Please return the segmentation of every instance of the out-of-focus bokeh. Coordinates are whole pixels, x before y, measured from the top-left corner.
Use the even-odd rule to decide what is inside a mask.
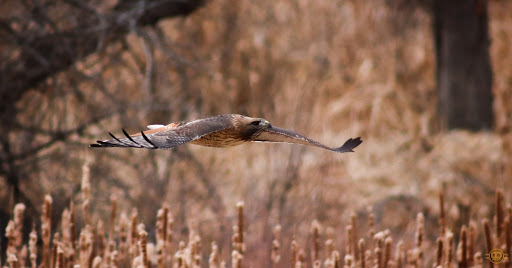
[[[38,229],[45,193],[53,197],[52,226],[57,231],[62,212],[73,202],[77,208],[82,202],[81,182],[85,169],[90,171],[90,210],[93,221],[109,219],[112,195],[117,199],[117,212],[130,214],[135,208],[152,241],[156,231],[157,209],[165,204],[174,217],[175,247],[180,240],[187,241],[192,230],[200,236],[204,254],[210,254],[210,242],[217,241],[223,259],[231,258],[231,226],[237,222],[236,202],[243,201],[246,224],[244,263],[253,267],[266,267],[270,264],[274,225],[281,225],[282,267],[287,265],[292,237],[309,250],[312,220],[319,221],[321,234],[334,233],[334,248],[345,254],[347,242],[346,226],[351,223],[351,213],[361,224],[361,234],[367,230],[368,211],[373,211],[377,230],[388,229],[393,241],[403,240],[407,248],[414,245],[417,212],[425,216],[425,259],[432,264],[439,225],[438,193],[443,192],[448,222],[459,230],[461,224],[493,216],[495,189],[504,189],[505,202],[511,202],[512,174],[511,152],[512,78],[512,7],[509,1],[488,1],[490,48],[493,79],[494,127],[488,131],[447,130],[437,112],[436,67],[432,12],[428,1],[349,1],[279,0],[249,1],[223,0],[207,2],[191,1],[191,6],[179,6],[168,14],[157,8],[141,20],[133,21],[145,7],[150,9],[153,1],[8,1],[0,2],[0,42],[2,101],[0,191],[0,230],[3,252],[7,244],[4,233],[15,203],[26,204],[27,231],[35,223]],[[256,143],[221,149],[187,145],[169,151],[133,149],[90,149],[88,144],[109,138],[108,133],[137,132],[149,125],[199,118],[224,113],[237,113],[268,119],[273,125],[293,129],[328,145],[339,146],[348,138],[361,136],[364,141],[353,153],[341,154],[296,145]],[[77,213],[77,225],[84,226],[83,214]],[[481,225],[478,240],[483,247]]]

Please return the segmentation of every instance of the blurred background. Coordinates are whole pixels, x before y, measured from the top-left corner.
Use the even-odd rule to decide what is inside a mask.
[[[81,203],[80,186],[84,168],[90,170],[92,219],[108,218],[112,196],[118,199],[118,211],[129,213],[135,208],[152,238],[157,209],[166,203],[175,218],[176,241],[187,240],[191,227],[200,235],[205,253],[212,241],[217,241],[223,256],[230,256],[231,225],[236,222],[236,202],[245,201],[247,262],[259,268],[269,264],[273,225],[282,225],[282,244],[287,248],[293,236],[304,246],[310,238],[311,222],[316,218],[322,227],[332,227],[336,237],[335,247],[344,252],[345,228],[353,212],[365,226],[369,209],[374,212],[376,228],[390,230],[392,238],[413,244],[416,213],[425,213],[426,243],[433,245],[438,228],[438,194],[444,191],[447,216],[453,226],[492,214],[495,189],[511,189],[512,116],[512,1],[440,1],[434,0],[340,1],[288,0],[148,1],[5,0],[0,3],[0,236],[2,255],[6,245],[4,231],[15,203],[26,204],[26,226],[38,225],[45,193],[53,196],[53,228],[58,230],[60,214],[71,203]],[[87,144],[109,138],[108,133],[120,134],[122,128],[134,133],[149,126],[225,113],[237,113],[268,119],[273,125],[292,129],[331,146],[340,146],[347,138],[361,136],[364,141],[354,153],[343,154],[284,144],[251,144],[221,149],[186,145],[170,151],[130,149],[91,150]],[[510,191],[505,190],[505,201],[511,202]],[[77,214],[79,225],[84,223],[81,215]]]

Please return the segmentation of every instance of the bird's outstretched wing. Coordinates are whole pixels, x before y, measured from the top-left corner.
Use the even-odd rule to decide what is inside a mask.
[[[123,129],[124,138],[118,138],[109,132],[112,139],[109,140],[99,141],[95,144],[91,144],[90,147],[127,147],[153,149],[170,149],[186,143],[200,138],[211,133],[219,131],[233,127],[231,119],[227,117],[213,117],[209,118],[170,124],[164,127],[156,128],[130,135]]]
[[[254,141],[259,142],[280,142],[287,143],[300,144],[310,146],[314,146],[340,153],[353,152],[353,149],[362,143],[362,141],[360,137],[348,139],[341,147],[335,148],[329,147],[318,142],[293,131],[272,126],[269,128],[264,130]]]

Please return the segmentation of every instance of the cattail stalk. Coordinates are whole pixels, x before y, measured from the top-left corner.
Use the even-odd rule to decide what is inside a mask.
[[[388,266],[388,262],[389,262],[393,259],[391,258],[392,252],[392,241],[391,237],[387,237],[385,240],[384,253],[384,258],[382,266],[385,268],[389,267]]]
[[[91,262],[93,247],[93,234],[89,225],[87,225],[81,230],[80,234],[79,243],[79,262],[81,267],[88,267]]]
[[[436,241],[436,258],[435,267],[442,266],[443,248],[443,241],[439,236]]]
[[[506,252],[508,259],[507,267],[511,267],[512,265],[512,249],[511,251],[512,244],[512,240],[511,233],[512,225],[510,221],[510,215],[505,218],[504,223],[505,238]]]
[[[475,222],[471,221],[470,220],[469,226],[467,232],[468,232],[467,237],[467,245],[468,243],[467,250],[467,254],[468,266],[473,266],[473,258],[475,251],[475,246],[477,234]]]
[[[424,237],[424,216],[421,212],[417,214],[416,229],[416,244],[417,256],[418,266],[422,265],[423,254],[423,250],[422,245]]]
[[[382,237],[379,236],[380,233],[377,233],[374,240],[376,241],[375,246],[374,252],[375,254],[375,258],[374,262],[375,262],[374,266],[377,268],[381,268],[383,263],[383,254],[382,241]]]
[[[209,257],[209,268],[218,268],[218,262],[219,264],[218,255],[218,247],[216,243],[214,242],[212,242],[211,249],[212,247],[211,253]]]
[[[240,254],[237,250],[233,250],[232,253],[232,267],[235,268],[241,268],[242,266],[242,254]]]
[[[486,252],[490,252],[493,248],[493,245],[492,236],[488,219],[484,219],[482,222],[484,228],[484,232],[486,247]]]
[[[299,267],[300,268],[304,266],[305,262],[305,254],[303,249],[301,249],[298,251],[296,265],[295,267]]]
[[[119,222],[119,247],[118,245],[119,254],[118,259],[119,257],[120,265],[124,267],[128,265],[128,228],[129,222],[128,218],[125,213],[121,213],[120,219]]]
[[[64,252],[60,246],[58,246],[56,250],[56,260],[55,267],[58,268],[64,268]]]
[[[8,254],[12,254],[16,255],[17,251],[15,244],[16,243],[15,224],[13,220],[10,220],[5,230],[5,238],[6,236],[8,240],[7,251]]]
[[[14,209],[14,213],[15,239],[14,244],[18,250],[20,249],[22,245],[23,229],[23,225],[24,213],[26,208],[24,204],[20,203],[19,203],[15,205]]]
[[[340,253],[336,250],[334,250],[332,254],[332,256],[334,268],[341,268],[340,259]]]
[[[96,246],[97,244],[95,255],[102,256],[104,256],[106,251],[107,243],[105,236],[105,233],[104,224],[102,220],[98,220],[96,225],[95,240],[97,242]]]
[[[290,260],[291,268],[295,268],[297,260],[297,258],[298,246],[296,241],[293,237],[290,246]]]
[[[110,241],[114,241],[115,227],[117,215],[117,196],[114,194],[113,193],[110,197],[111,206],[110,215],[110,220],[109,224],[108,237]]]
[[[442,191],[442,189],[439,194],[439,208],[440,212],[439,217],[439,223],[441,231],[441,234],[443,237],[446,231],[446,221],[444,203],[444,195]]]
[[[165,240],[166,235],[167,219],[167,209],[163,208],[157,211],[156,234],[157,259],[157,268],[161,268],[165,267],[166,243],[166,238]]]
[[[460,268],[464,268],[468,267],[467,254],[467,233],[466,226],[464,225],[461,227],[460,240],[459,242],[461,246],[461,253],[459,262],[459,266]]]
[[[279,243],[281,231],[281,227],[280,225],[276,225],[273,230],[273,234],[274,238],[272,242],[272,247],[271,258],[273,267],[278,267],[279,261],[280,263],[280,253],[279,255],[280,247],[280,241]]]
[[[166,240],[166,246],[167,254],[166,263],[168,267],[170,266],[171,262],[171,256],[173,256],[173,249],[172,244],[173,238],[173,234],[174,220],[171,211],[168,211],[167,216],[167,225],[165,230],[166,234],[165,238]]]
[[[454,248],[453,235],[451,232],[447,232],[446,235],[446,248],[447,252],[446,257],[446,261],[445,266],[449,268],[450,267],[452,267],[454,252]]]
[[[358,243],[359,251],[360,254],[360,258],[361,268],[365,268],[366,266],[365,260],[366,262],[365,254],[366,250],[365,247],[365,243],[364,239],[360,239]]]
[[[375,225],[374,220],[375,216],[374,215],[373,210],[370,206],[368,209],[368,219],[369,237],[374,237],[375,233]]]
[[[317,220],[314,220],[312,223],[312,240],[313,250],[312,259],[313,263],[319,260],[319,252],[320,242],[319,233],[320,225]]]
[[[7,261],[9,264],[10,268],[18,268],[19,266],[18,257],[17,259],[16,254],[10,253],[8,253],[7,256]]]
[[[49,267],[56,267],[57,257],[57,249],[60,243],[60,235],[59,233],[55,233],[53,237],[53,244],[51,252],[51,261],[50,259],[51,266]]]
[[[352,236],[352,238],[351,239],[353,252],[354,258],[354,259],[357,263],[359,256],[358,252],[358,247],[357,242],[358,244],[358,240],[357,229],[358,231],[356,217],[355,213],[352,212],[351,215]]]
[[[44,200],[41,218],[42,223],[41,226],[41,238],[43,242],[43,253],[41,266],[42,268],[49,267],[50,263],[50,249],[51,227],[52,203],[53,202],[51,196],[46,195]]]
[[[139,242],[140,254],[142,257],[143,268],[149,268],[150,266],[150,262],[148,258],[147,245],[147,232],[143,229],[145,228],[143,224],[139,224],[138,226],[139,234],[138,232]]]
[[[138,213],[135,207],[132,211],[130,218],[130,226],[129,231],[130,229],[130,234],[128,238],[128,247],[129,245],[128,252],[128,256],[131,260],[132,259],[137,255],[137,249],[136,249],[138,238],[138,234],[137,227],[138,219],[137,217]]]
[[[70,227],[70,235],[72,244],[74,251],[76,251],[78,247],[78,235],[76,225],[75,211],[74,206],[74,204],[71,200],[70,205],[69,213],[70,224],[69,229]]]
[[[90,172],[89,163],[86,161],[82,167],[82,179],[81,183],[82,199],[82,207],[85,225],[89,225],[91,224],[90,217],[90,191],[91,187],[90,182]]]
[[[398,241],[396,248],[396,261],[395,259],[396,266],[397,268],[401,268],[402,267],[406,264],[405,261],[404,243],[401,239],[400,241]]]
[[[495,226],[496,224],[496,234],[498,239],[500,239],[502,232],[502,226],[504,218],[503,198],[503,194],[502,190],[498,189],[496,191],[495,199],[496,221]]]
[[[244,241],[244,202],[239,201],[236,205],[238,214],[238,240],[239,246],[238,250],[240,254],[243,254],[245,250]],[[241,259],[240,257],[240,261],[241,263]]]
[[[346,228],[346,235],[347,239],[346,244],[346,255],[352,255],[354,254],[354,250],[352,247],[353,243],[352,242],[353,237],[352,235],[353,229],[352,225],[348,225]]]

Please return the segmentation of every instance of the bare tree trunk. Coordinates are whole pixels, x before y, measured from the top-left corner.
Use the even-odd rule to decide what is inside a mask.
[[[436,52],[438,99],[438,111],[444,122],[444,126],[449,129],[462,128],[476,131],[493,127],[493,119],[492,72],[490,62],[487,5],[487,0],[453,0],[449,1],[433,0],[433,26]]]

